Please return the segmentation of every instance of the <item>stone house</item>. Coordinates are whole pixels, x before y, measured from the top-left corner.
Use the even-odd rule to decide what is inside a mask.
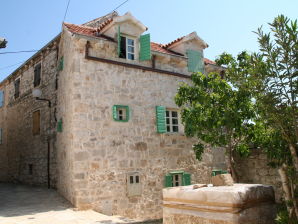
[[[114,12],[81,25],[64,23],[62,32],[5,79],[0,85],[0,181],[6,181],[47,186],[55,189],[79,209],[92,209],[107,214],[115,214],[134,218],[157,219],[162,217],[162,188],[169,186],[188,185],[192,183],[209,183],[212,168],[225,168],[224,156],[220,150],[207,150],[202,161],[196,161],[192,148],[193,140],[184,135],[178,108],[174,102],[174,97],[181,82],[189,82],[191,73],[195,71],[209,72],[222,70],[215,63],[203,57],[204,51],[208,46],[195,32],[175,40],[167,44],[159,44],[150,41],[150,34],[144,34],[148,28],[129,13],[121,16]],[[33,89],[36,94],[41,94],[38,99],[32,96]]]

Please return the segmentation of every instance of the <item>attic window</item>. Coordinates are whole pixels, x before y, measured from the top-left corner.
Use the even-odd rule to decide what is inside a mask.
[[[134,60],[135,58],[135,40],[124,36],[121,36],[120,47],[120,53],[119,57],[121,58],[125,58],[130,60]]]

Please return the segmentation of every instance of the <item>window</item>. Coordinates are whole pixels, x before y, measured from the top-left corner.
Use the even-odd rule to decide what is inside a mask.
[[[36,65],[34,69],[34,87],[38,86],[40,85],[41,77],[41,63],[40,63]]]
[[[141,195],[142,190],[140,180],[140,176],[139,172],[130,172],[132,173],[128,173],[127,178],[127,190],[128,196],[137,196]]]
[[[179,131],[178,124],[178,113],[177,111],[167,110],[166,111],[166,124],[167,132],[177,132]]]
[[[129,108],[128,106],[120,105],[114,105],[113,108],[113,117],[115,121],[119,121],[126,122],[129,120]]]
[[[2,90],[0,90],[0,106],[1,108],[4,104],[4,91]]]
[[[175,171],[168,173],[165,177],[165,187],[171,187],[182,186],[186,186],[191,184],[191,174],[188,173],[183,171]]]
[[[40,110],[33,112],[33,122],[32,131],[33,135],[39,135],[40,133]]]
[[[15,90],[14,97],[17,98],[19,97],[20,93],[20,79],[16,79],[14,83]]]
[[[122,58],[126,58],[132,60],[136,59],[135,58],[135,40],[127,37],[121,36],[120,45],[120,53],[119,57]]]

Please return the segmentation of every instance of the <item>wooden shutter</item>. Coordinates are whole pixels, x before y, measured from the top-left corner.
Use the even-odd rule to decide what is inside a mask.
[[[15,95],[14,93],[15,98],[18,98],[19,96],[20,80],[21,79],[16,79],[18,80],[15,80],[14,84],[15,88]]]
[[[120,57],[121,51],[121,38],[120,27],[118,24],[117,42],[118,42],[117,51],[119,57]]]
[[[33,135],[37,135],[40,134],[40,112],[39,110],[34,112],[33,113],[33,130],[32,128]]]
[[[117,105],[114,105],[112,109],[112,115],[114,120],[118,120],[117,111]]]
[[[202,51],[187,50],[188,64],[188,71],[191,72],[202,72],[203,74],[204,70],[203,55]]]
[[[168,174],[166,175],[165,176],[165,187],[173,187],[173,184],[172,175]]]
[[[59,61],[58,67],[58,71],[62,71],[64,67],[64,57],[62,56]]]
[[[4,104],[4,91],[1,90],[0,93],[0,106],[1,108]]]
[[[140,36],[140,61],[151,60],[151,47],[150,38],[150,34],[148,34]]]
[[[184,172],[182,176],[183,186],[191,185],[191,174],[189,173]]]
[[[156,106],[156,118],[157,132],[160,133],[165,133],[166,131],[166,121],[165,117],[166,109],[164,106]]]
[[[41,65],[39,62],[39,64],[35,66],[34,71],[34,87],[38,86],[40,84],[41,74]]]

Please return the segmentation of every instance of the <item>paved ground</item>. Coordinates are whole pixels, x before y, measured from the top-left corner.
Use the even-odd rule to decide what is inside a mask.
[[[136,223],[132,220],[114,216],[106,216],[90,210],[86,211],[74,211],[71,205],[64,199],[58,195],[56,191],[43,188],[33,187],[22,185],[4,184],[0,182],[0,224],[102,224]]]

